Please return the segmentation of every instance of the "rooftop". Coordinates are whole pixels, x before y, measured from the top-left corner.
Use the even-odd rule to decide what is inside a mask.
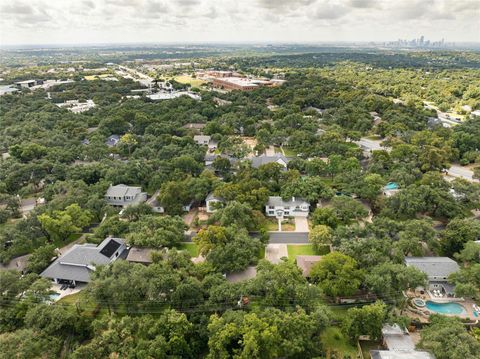
[[[151,256],[153,249],[149,248],[147,248],[131,247],[126,258],[126,260],[130,262],[145,263],[152,263],[152,259]]]
[[[415,349],[415,346],[411,338],[406,330],[402,330],[397,324],[393,325],[385,325],[382,329],[382,334],[387,347],[391,351],[411,351]]]
[[[297,198],[293,197],[292,199],[288,200],[283,200],[282,197],[278,196],[270,196],[267,203],[268,206],[280,207],[283,206],[298,206],[306,204],[310,204],[307,201],[301,198]]]
[[[408,266],[413,266],[427,274],[430,277],[448,277],[452,273],[457,272],[459,268],[458,264],[453,260],[447,257],[405,257],[405,264]]]
[[[142,191],[141,187],[136,187],[128,186],[124,184],[115,185],[115,186],[111,185],[107,190],[107,191],[106,195],[112,197],[119,197],[130,196],[134,197]]]
[[[318,262],[322,259],[322,256],[314,255],[300,255],[296,257],[296,262],[298,267],[302,270],[303,274],[305,277],[309,277],[311,268]]]
[[[399,351],[377,350],[370,350],[371,359],[435,359],[434,355],[428,352],[424,351],[419,351],[415,350],[409,351]]]
[[[289,160],[287,157],[282,154],[278,153],[276,155],[270,156],[264,155],[253,157],[251,161],[252,161],[252,167],[257,168],[268,163],[283,162],[288,165]]]
[[[109,263],[115,258],[115,253],[121,246],[125,244],[124,240],[119,238],[107,238],[97,246],[89,243],[85,244],[75,244],[70,249],[57,259],[46,269],[41,274],[42,277],[55,278],[85,282],[89,282],[90,278],[91,272],[95,270],[95,265],[104,265]]]

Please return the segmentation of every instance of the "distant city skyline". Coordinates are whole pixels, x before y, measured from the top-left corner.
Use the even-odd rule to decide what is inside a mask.
[[[89,0],[72,1],[54,0],[0,0],[0,45],[29,44],[87,44],[110,43],[143,43],[255,42],[297,42],[301,43],[324,42],[394,42],[400,39],[418,39],[421,35],[431,43],[440,41],[449,42],[480,42],[480,0],[403,0],[399,1],[381,0],[242,0]]]

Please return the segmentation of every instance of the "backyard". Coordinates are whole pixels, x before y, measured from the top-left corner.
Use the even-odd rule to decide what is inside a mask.
[[[300,255],[324,255],[329,253],[331,249],[327,246],[323,246],[318,252],[314,249],[313,245],[309,244],[300,244],[298,245],[287,245],[288,254],[289,260],[294,261],[295,261],[296,257]]]

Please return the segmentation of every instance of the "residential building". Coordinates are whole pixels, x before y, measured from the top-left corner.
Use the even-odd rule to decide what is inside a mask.
[[[201,123],[188,123],[184,125],[183,128],[194,131],[194,132],[199,133],[201,132],[206,125],[207,124]]]
[[[216,197],[212,191],[206,198],[206,212],[209,213],[214,213],[217,209],[218,203],[223,203],[225,202],[223,198],[219,197]]]
[[[152,256],[151,256],[154,249],[148,248],[131,247],[128,251],[126,258],[127,261],[133,263],[138,263],[146,265],[148,265],[152,263]]]
[[[0,86],[0,96],[7,94],[12,94],[16,92],[18,92],[18,88],[14,87],[10,85],[5,85],[7,86]]]
[[[165,210],[163,206],[157,199],[158,193],[157,196],[152,196],[149,200],[148,198],[147,204],[151,207],[152,207],[153,212],[158,213],[165,213]],[[189,212],[191,209],[193,205],[193,201],[189,202],[191,203],[182,206],[182,210],[185,212]]]
[[[385,325],[382,329],[383,345],[389,350],[371,350],[370,355],[372,359],[435,359],[434,355],[428,352],[415,350],[415,345],[407,330],[401,328],[396,324],[392,325]]]
[[[304,277],[309,278],[310,276],[310,271],[313,266],[320,261],[323,257],[318,255],[300,255],[296,257],[296,263],[300,270],[301,270]]]
[[[279,164],[286,169],[289,161],[290,161],[287,157],[282,154],[278,153],[272,156],[262,155],[254,157],[251,159],[252,167],[257,168],[258,168],[263,165],[271,163],[277,163]]]
[[[15,82],[15,85],[19,88],[30,88],[43,83],[43,81],[39,80],[23,80],[25,81],[21,81]]]
[[[427,274],[428,278],[428,290],[438,290],[447,295],[454,295],[454,285],[448,283],[448,277],[459,270],[459,265],[453,260],[447,257],[405,257],[405,264],[408,266],[412,266]]]
[[[109,136],[105,143],[108,147],[113,147],[117,145],[120,140],[120,136],[116,135],[112,135],[110,136]]]
[[[71,248],[58,258],[46,269],[40,274],[42,277],[49,278],[58,283],[71,283],[75,285],[79,283],[89,283],[91,274],[95,270],[97,265],[106,265],[118,259],[123,253],[126,248],[125,240],[118,238],[107,238],[98,245],[92,244],[74,244]]]
[[[279,196],[270,196],[266,205],[266,215],[271,217],[278,216],[292,216],[307,217],[309,213],[309,209],[310,203],[304,200],[304,199],[292,197],[290,200],[284,200]]]
[[[122,184],[112,186],[114,185],[110,185],[104,197],[107,203],[108,204],[117,207],[121,207],[125,208],[131,205],[135,205],[147,201],[147,194],[142,191],[141,187],[135,187],[129,186]]]
[[[195,142],[199,145],[207,145],[209,144],[211,140],[211,136],[205,135],[195,135],[193,138]]]
[[[61,108],[65,108],[70,111],[74,113],[81,113],[89,110],[95,107],[96,106],[93,100],[88,100],[85,102],[81,102],[78,100],[70,100],[63,103],[56,104],[57,106]]]

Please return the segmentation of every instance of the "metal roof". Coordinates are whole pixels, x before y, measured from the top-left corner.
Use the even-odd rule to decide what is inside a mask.
[[[263,155],[254,157],[251,159],[252,167],[257,168],[263,165],[270,163],[274,163],[279,161],[283,161],[286,164],[288,164],[289,160],[287,157],[282,154],[276,154],[273,156],[269,156]]]
[[[309,202],[301,198],[297,198],[293,197],[292,199],[284,201],[281,196],[270,196],[267,203],[268,206],[281,207],[289,206],[292,207],[304,205],[309,205]]]

